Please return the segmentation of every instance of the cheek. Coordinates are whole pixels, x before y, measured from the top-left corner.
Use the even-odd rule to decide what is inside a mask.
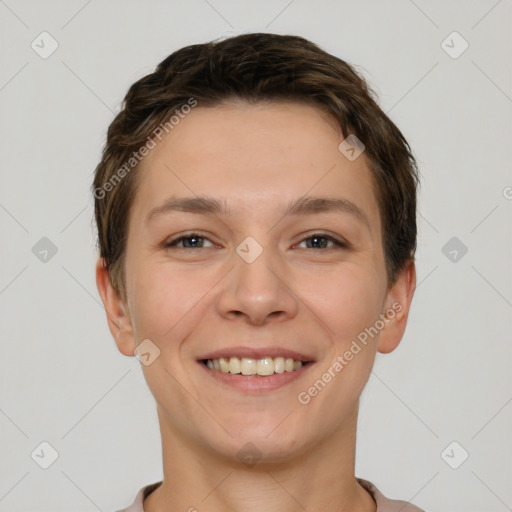
[[[302,284],[300,297],[323,321],[328,328],[328,333],[335,343],[342,345],[348,343],[367,327],[374,324],[379,315],[384,294],[382,286],[382,280],[372,269],[355,266],[340,268],[324,273],[316,273],[314,278],[308,280]]]
[[[325,419],[326,424],[333,426],[338,425],[343,411],[352,410],[368,380],[374,361],[378,336],[369,337],[364,330],[374,325],[380,314],[384,292],[382,279],[379,274],[367,268],[348,266],[320,279],[316,275],[315,286],[303,291],[307,296],[307,304],[329,329],[327,333],[330,346],[326,351],[326,356],[308,384],[309,388],[302,390],[310,397],[311,401],[308,407],[318,408],[317,414]]]
[[[210,273],[201,272],[197,267],[183,268],[177,269],[171,265],[153,264],[146,262],[133,269],[132,304],[131,308],[137,335],[140,339],[147,338],[161,341],[161,346],[168,345],[168,340],[183,337],[189,329],[191,324],[198,321],[197,317],[209,300],[204,295],[215,285],[215,280]]]

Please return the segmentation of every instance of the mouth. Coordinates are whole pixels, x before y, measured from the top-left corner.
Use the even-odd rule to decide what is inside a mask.
[[[223,357],[212,359],[204,359],[200,361],[211,370],[217,371],[226,374],[249,376],[253,375],[263,377],[289,372],[293,372],[299,370],[305,366],[313,363],[313,361],[304,361],[282,356],[274,357],[267,356],[259,359],[233,356],[228,358]]]
[[[316,362],[312,357],[293,351],[278,348],[260,349],[256,350],[248,348],[239,347],[234,349],[214,352],[198,359],[198,363],[205,369],[210,377],[221,383],[229,385],[246,392],[258,392],[274,390],[298,378]]]

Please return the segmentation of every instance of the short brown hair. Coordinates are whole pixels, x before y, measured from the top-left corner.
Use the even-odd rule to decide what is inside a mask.
[[[154,71],[131,85],[124,99],[122,108],[109,127],[100,163],[96,167],[92,188],[95,199],[95,215],[98,231],[98,247],[113,286],[121,295],[125,293],[124,260],[128,229],[128,215],[137,187],[137,165],[129,173],[124,166],[144,144],[154,139],[155,132],[179,107],[190,103],[191,97],[200,106],[215,106],[230,100],[240,99],[250,103],[291,100],[315,105],[335,118],[344,137],[353,134],[365,145],[365,156],[373,177],[374,193],[377,200],[382,224],[382,240],[389,286],[395,282],[398,274],[414,256],[416,248],[416,189],[419,181],[417,167],[409,145],[400,131],[376,103],[375,96],[363,77],[350,64],[328,53],[315,44],[299,36],[262,33],[248,33],[217,41],[192,45],[177,50],[162,61]]]

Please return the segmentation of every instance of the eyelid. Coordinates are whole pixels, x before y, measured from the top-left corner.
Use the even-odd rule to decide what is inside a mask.
[[[204,235],[197,231],[193,231],[189,232],[180,234],[175,237],[171,239],[167,239],[163,244],[164,248],[168,248],[173,247],[183,239],[195,237],[210,241],[214,245],[216,245],[209,237]],[[177,247],[179,249],[187,249],[189,248]],[[199,248],[193,248],[196,249],[201,249]]]
[[[314,237],[324,238],[334,243],[336,247],[326,248],[307,248],[308,250],[319,251],[326,251],[330,249],[348,249],[351,247],[350,243],[333,235],[319,231],[313,231],[309,233],[302,234],[298,242],[294,243],[293,246],[298,245]],[[180,249],[189,250],[205,249],[203,248],[193,248],[177,247],[177,243],[181,242],[184,239],[195,237],[210,241],[213,245],[217,245],[209,237],[197,231],[193,231],[181,234],[180,234],[170,240],[166,240],[163,245],[166,248],[174,247]]]
[[[305,241],[314,237],[323,238],[333,242],[337,247],[322,249],[325,251],[330,249],[334,249],[338,248],[343,249],[347,249],[352,246],[342,237],[338,238],[338,237],[329,233],[318,231],[314,231],[309,233],[303,234],[298,242],[294,246],[302,243]],[[311,248],[307,250],[314,250],[318,251],[317,249]]]

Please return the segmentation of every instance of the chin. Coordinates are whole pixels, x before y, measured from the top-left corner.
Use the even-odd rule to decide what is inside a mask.
[[[294,458],[300,455],[303,451],[307,449],[307,443],[302,443],[298,440],[298,436],[288,430],[285,434],[281,432],[269,435],[270,430],[268,430],[263,435],[259,429],[249,428],[238,428],[237,435],[232,438],[225,436],[222,443],[219,443],[219,438],[212,440],[206,440],[210,447],[219,455],[225,457],[236,463],[241,463],[251,466],[257,463],[261,465],[265,463],[272,464],[283,462]]]

